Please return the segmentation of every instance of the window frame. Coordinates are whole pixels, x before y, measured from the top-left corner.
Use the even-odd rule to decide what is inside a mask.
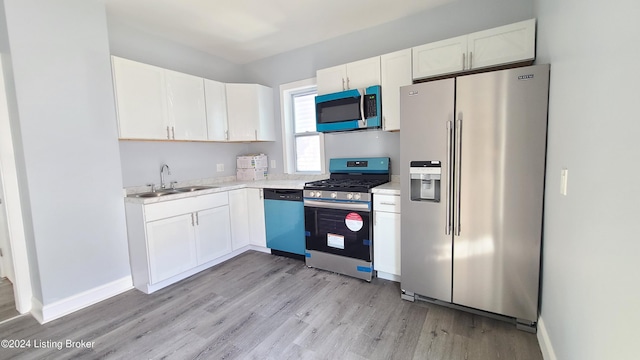
[[[319,132],[313,132],[295,133],[295,126],[293,110],[293,96],[297,94],[301,94],[317,87],[315,78],[312,78],[280,85],[281,111],[281,118],[283,143],[284,173],[289,174],[309,175],[318,174],[326,174],[326,170],[324,144],[324,134]],[[314,136],[318,135],[319,139],[320,163],[321,167],[320,171],[298,171],[296,167],[296,137]]]

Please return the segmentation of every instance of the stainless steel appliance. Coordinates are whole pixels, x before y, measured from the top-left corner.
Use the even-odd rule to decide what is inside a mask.
[[[303,197],[302,190],[290,189],[272,189],[264,188],[265,225],[267,247],[271,249],[272,254],[296,258],[301,260],[304,259],[305,247],[305,237],[304,220]]]
[[[343,274],[370,281],[373,273],[372,261],[373,233],[371,188],[390,181],[390,158],[341,158],[330,160],[330,179],[306,183],[304,189],[304,203],[306,238],[305,260],[307,266],[318,268]]]
[[[401,88],[401,144],[402,248],[402,298],[413,301],[417,298],[447,304],[451,304],[515,318],[520,329],[534,330],[537,320],[539,275],[545,167],[549,65],[538,65],[422,83]]]
[[[315,100],[316,106],[316,128],[318,132],[328,132],[353,130],[365,128],[377,128],[381,127],[382,112],[381,111],[381,88],[378,84],[364,89],[353,89],[330,94],[320,95],[316,96]]]

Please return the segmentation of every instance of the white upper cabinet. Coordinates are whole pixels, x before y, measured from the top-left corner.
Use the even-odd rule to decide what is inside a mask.
[[[417,79],[494,66],[531,60],[535,59],[535,19],[528,20],[466,35],[419,46],[413,48],[413,78]]]
[[[273,91],[271,88],[256,84],[226,84],[227,111],[228,123],[228,141],[275,141],[273,98]]]
[[[171,138],[174,140],[207,140],[207,125],[205,107],[205,98],[204,83],[202,78],[169,70],[165,70],[165,75],[170,125],[171,123]]]
[[[413,48],[413,77],[414,79],[437,75],[463,71],[465,66],[467,53],[467,37],[466,35],[427,44]]]
[[[318,70],[316,74],[317,78],[317,87],[318,95],[328,94],[350,89],[358,89],[381,84],[380,65],[380,56],[370,58],[329,68]]]
[[[228,140],[227,107],[226,100],[226,92],[224,83],[206,79],[204,79],[205,94],[206,112],[208,135],[208,140],[215,141],[224,141]]]
[[[317,94],[320,95],[333,93],[345,90],[346,88],[346,77],[347,79],[346,65],[340,65],[329,68],[317,70],[316,74],[317,82]]]
[[[207,140],[207,134],[203,80],[200,78],[121,58],[112,57],[116,99],[117,103],[120,138],[125,139],[186,140]]]
[[[504,64],[535,59],[535,19],[528,20],[504,26],[474,33],[468,36],[469,68],[473,69],[487,67],[499,64]]]
[[[381,74],[383,122],[383,130],[388,131],[396,131],[400,130],[400,87],[412,84],[412,52],[409,48],[380,56],[381,68]]]
[[[127,139],[167,139],[167,128],[169,124],[166,89],[164,85],[164,69],[116,57],[112,57],[115,93],[116,97],[119,129],[119,137]]]

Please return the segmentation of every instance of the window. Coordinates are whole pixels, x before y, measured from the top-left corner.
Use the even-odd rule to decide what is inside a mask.
[[[281,86],[284,142],[284,148],[286,168],[286,173],[324,173],[323,134],[316,132],[315,115],[315,100],[316,92],[315,79],[287,84]]]

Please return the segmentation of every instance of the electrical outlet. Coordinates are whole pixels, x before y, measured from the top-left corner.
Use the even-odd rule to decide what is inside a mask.
[[[271,159],[273,160],[269,161],[271,162],[271,168],[274,169],[276,168],[276,160]]]
[[[568,172],[568,170],[567,168],[563,168],[561,171],[561,183],[560,194],[566,196],[567,194]]]
[[[217,172],[223,172],[224,170],[224,164],[222,163],[218,164],[217,165]]]

